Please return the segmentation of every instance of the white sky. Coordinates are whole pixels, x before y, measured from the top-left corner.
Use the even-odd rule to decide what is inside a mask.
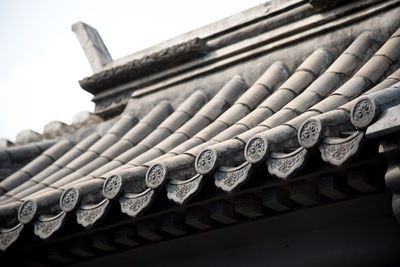
[[[15,142],[15,136],[24,129],[32,129],[40,133],[49,121],[59,120],[69,124],[76,113],[83,110],[93,111],[95,105],[89,100],[93,96],[79,87],[78,80],[92,74],[90,67],[77,39],[71,29],[71,25],[79,20],[97,28],[114,60],[194,29],[250,8],[266,1],[260,0],[233,1],[229,0],[186,0],[108,1],[93,0],[89,1],[67,0],[58,1],[42,0],[0,0],[0,136]]]

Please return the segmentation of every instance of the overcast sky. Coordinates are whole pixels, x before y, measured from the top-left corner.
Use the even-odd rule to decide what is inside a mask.
[[[14,142],[16,134],[25,129],[32,129],[40,133],[48,122],[58,120],[68,123],[77,112],[84,110],[94,111],[94,104],[90,101],[91,95],[79,87],[78,80],[92,74],[90,67],[77,39],[71,30],[71,25],[79,20],[97,28],[114,60],[181,34],[260,4],[267,0],[248,0],[244,1],[214,0],[185,0],[109,1],[86,1],[70,0],[66,1],[34,0],[0,0],[0,135]]]

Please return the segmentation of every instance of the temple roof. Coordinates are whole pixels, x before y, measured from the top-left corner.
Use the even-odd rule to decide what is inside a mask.
[[[262,70],[255,81],[248,81],[239,71],[217,89],[193,88],[187,96],[174,102],[167,99],[154,103],[148,112],[137,113],[138,98],[130,98],[123,112],[104,129],[79,138],[62,138],[40,143],[33,143],[0,150],[0,163],[30,158],[30,162],[0,182],[0,249],[5,250],[23,236],[34,235],[46,241],[72,235],[77,224],[83,227],[80,232],[110,229],[115,225],[137,224],[136,230],[125,228],[121,237],[116,230],[113,242],[122,245],[137,245],[135,235],[150,241],[163,240],[163,234],[178,236],[188,233],[187,226],[200,231],[212,228],[214,223],[229,224],[238,220],[237,215],[255,219],[269,211],[277,213],[290,210],[297,205],[308,207],[317,204],[325,198],[335,202],[358,192],[366,193],[382,189],[381,185],[371,182],[362,175],[367,172],[381,171],[382,164],[375,156],[386,151],[383,144],[379,151],[375,142],[397,133],[399,128],[397,119],[400,115],[400,28],[386,36],[372,29],[352,37],[338,53],[326,46],[318,47],[305,56],[301,55],[291,61],[276,60]],[[125,83],[155,65],[160,64],[158,71],[170,68],[171,64],[162,65],[163,57],[175,57],[174,51],[182,49],[177,64],[204,56],[205,45],[196,39],[184,45],[167,48],[153,61],[147,58],[99,72],[81,81],[82,86],[102,90],[117,80],[114,85]],[[29,246],[36,246],[44,241],[32,240]],[[106,246],[100,242],[95,248],[106,250]],[[397,191],[397,179],[389,190]],[[129,69],[129,76],[125,75],[124,69]],[[195,58],[185,54],[194,52]]]

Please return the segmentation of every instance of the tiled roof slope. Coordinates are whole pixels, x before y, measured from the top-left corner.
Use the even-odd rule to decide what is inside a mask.
[[[138,100],[133,95],[121,116],[107,122],[113,125],[79,140],[64,139],[0,149],[0,167],[20,162],[31,161],[0,182],[0,249],[8,252],[24,239],[29,239],[28,245],[52,244],[51,240],[80,238],[86,233],[101,237],[93,240],[92,246],[101,251],[113,251],[113,242],[128,247],[136,245],[137,237],[156,242],[166,236],[178,236],[188,232],[188,226],[198,230],[208,229],[217,222],[223,225],[238,221],[238,215],[253,218],[262,216],[266,208],[273,212],[288,211],[295,205],[307,206],[318,203],[322,196],[334,201],[358,191],[363,193],[375,190],[377,181],[369,181],[366,172],[376,173],[393,193],[393,212],[400,219],[399,182],[399,164],[400,66],[400,28],[382,41],[382,35],[372,31],[360,34],[336,54],[326,47],[316,49],[305,57],[301,56],[271,63],[254,83],[250,84],[237,71],[218,91],[194,87],[184,101],[166,100],[160,101],[149,111],[137,116]],[[79,248],[71,246],[68,251],[79,258],[91,257],[94,253],[78,244]],[[386,155],[388,166],[385,176],[379,173],[384,167],[380,158],[372,160],[367,154],[375,156],[379,153]],[[49,255],[50,261],[63,262],[69,260],[58,253]],[[214,192],[219,192],[226,197],[216,198]],[[115,234],[110,242],[107,230]],[[134,221],[136,228],[125,227]],[[112,80],[112,75],[108,73],[106,78]]]
[[[56,140],[49,140],[33,143],[17,146],[13,146],[0,149],[0,178],[6,177],[13,173],[39,155],[44,151],[56,143]]]
[[[376,120],[378,115],[400,104],[400,71],[396,70],[400,56],[400,30],[397,30],[381,47],[373,33],[367,32],[359,36],[336,59],[323,49],[317,49],[302,62],[290,76],[284,63],[276,62],[248,89],[245,81],[239,76],[234,76],[211,99],[201,90],[196,90],[174,111],[166,101],[161,102],[140,120],[126,111],[104,135],[93,134],[75,145],[65,140],[59,141],[41,154],[33,161],[1,182],[0,211],[0,248],[4,250],[17,240],[22,230],[29,224],[33,224],[34,234],[45,240],[61,229],[68,214],[75,214],[77,223],[85,227],[90,227],[107,215],[107,210],[116,208],[115,202],[119,202],[121,212],[133,217],[141,216],[154,200],[164,193],[172,201],[180,205],[187,203],[201,188],[206,179],[214,179],[216,187],[228,192],[236,191],[249,179],[253,170],[261,163],[266,163],[271,176],[265,179],[277,179],[278,183],[286,183],[306,164],[310,153],[318,147],[323,161],[339,167],[358,153],[364,140],[367,127]],[[9,149],[2,152],[3,158],[18,155]],[[21,147],[17,149],[29,152],[33,149]],[[278,202],[269,206],[277,209]]]
[[[291,72],[298,64],[298,60],[308,55],[317,48],[317,44],[322,46],[331,42],[332,49],[342,50],[344,45],[348,44],[348,37],[354,37],[364,31],[371,29],[371,25],[385,31],[393,31],[398,25],[389,21],[396,21],[393,14],[398,5],[398,0],[343,1],[309,0],[272,0],[252,9],[187,33],[126,57],[108,62],[101,67],[101,71],[87,78],[85,88],[90,84],[103,87],[97,94],[95,88],[89,89],[95,94],[92,100],[95,104],[95,114],[103,117],[119,114],[132,95],[145,100],[145,95],[154,97],[160,94],[165,94],[179,88],[184,91],[186,82],[195,87],[205,88],[212,81],[220,86],[231,76],[235,75],[234,71],[230,72],[228,69],[252,68],[250,61],[262,65],[262,70],[278,59],[284,61]],[[308,39],[313,39],[316,41],[298,49],[289,49]],[[154,61],[166,62],[167,69],[157,63],[157,68],[147,68]],[[255,81],[256,77],[246,72],[241,70],[243,78]],[[193,46],[194,56],[187,57],[196,38],[199,38],[198,45]],[[343,31],[345,35],[335,35],[334,31]],[[223,77],[215,77],[222,69]],[[180,57],[185,57],[187,61],[180,61]],[[296,57],[296,62],[289,60]],[[181,46],[185,49],[174,49]],[[332,40],[328,40],[331,36],[335,36]],[[378,15],[386,12],[385,16]],[[144,64],[138,64],[144,60]],[[386,26],[381,25],[382,21]],[[262,74],[257,71],[257,75]]]
[[[105,121],[92,113],[87,111],[80,111],[72,119],[72,123],[68,125],[60,121],[51,121],[45,125],[42,133],[40,134],[31,130],[22,130],[16,137],[15,144],[4,138],[1,138],[3,146],[0,147],[0,180],[2,180],[20,169],[39,155],[45,150],[57,143],[61,140],[75,144],[94,132],[101,133],[105,131],[105,129],[109,128],[115,118]],[[68,139],[69,141],[63,140]]]

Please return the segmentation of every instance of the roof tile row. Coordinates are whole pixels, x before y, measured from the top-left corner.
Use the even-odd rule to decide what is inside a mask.
[[[205,180],[213,177],[218,188],[230,192],[237,189],[247,181],[256,165],[263,162],[267,164],[269,173],[284,181],[297,172],[306,164],[308,155],[319,145],[322,159],[333,165],[341,165],[356,154],[364,137],[365,130],[383,111],[400,103],[400,69],[378,84],[399,60],[400,29],[373,55],[379,45],[371,32],[362,34],[332,63],[333,57],[323,49],[318,49],[305,60],[290,77],[284,65],[279,62],[272,64],[260,78],[246,91],[247,85],[240,76],[234,76],[209,102],[202,90],[196,90],[174,113],[167,102],[162,102],[140,121],[127,110],[103,136],[93,135],[74,146],[66,141],[61,141],[19,172],[5,180],[11,184],[1,183],[4,193],[0,198],[0,248],[4,250],[17,239],[25,224],[33,222],[35,234],[42,238],[47,238],[61,229],[67,213],[75,212],[78,223],[85,227],[90,227],[104,217],[114,200],[119,199],[121,211],[131,216],[139,216],[165,188],[167,197],[178,204],[184,204],[198,191]],[[278,210],[285,210],[288,205],[284,200],[286,191],[272,188],[265,191],[264,204]],[[314,192],[315,184],[305,181],[299,181],[292,185],[304,191]],[[257,216],[257,208],[250,210],[239,205],[236,209],[247,217]],[[306,205],[315,202],[311,193],[308,198],[298,195],[298,202]],[[240,196],[243,203],[258,203],[254,196],[245,194]],[[226,223],[235,218],[215,213],[216,219]],[[215,210],[227,208],[227,203],[217,201]]]

